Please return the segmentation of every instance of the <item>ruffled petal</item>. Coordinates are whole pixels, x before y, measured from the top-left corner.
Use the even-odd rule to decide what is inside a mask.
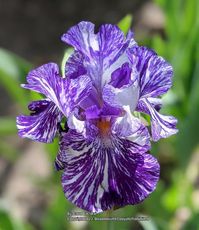
[[[126,62],[129,62],[128,57],[126,50],[136,44],[132,36],[132,33],[128,33],[126,38],[123,33],[117,26],[109,24],[103,25],[99,28],[99,32],[95,34],[94,31],[94,24],[87,22],[81,22],[73,27],[66,33],[62,36],[62,40],[68,44],[73,46],[80,54],[75,53],[71,59],[69,59],[69,64],[66,64],[69,72],[73,74],[72,78],[76,77],[76,74],[82,71],[86,71],[87,75],[91,78],[96,88],[100,89],[105,84],[110,81],[111,73],[119,67]],[[83,67],[81,62],[83,59]]]
[[[159,113],[157,111],[154,107],[158,105],[158,101],[154,102],[154,98],[150,98],[146,99],[147,98],[143,98],[139,100],[139,102],[137,108],[138,111],[143,112],[150,115],[151,117],[151,127],[152,137],[154,141],[158,141],[161,138],[166,138],[178,132],[177,127],[176,129],[177,120],[175,117],[171,116],[166,116]]]
[[[61,121],[63,115],[62,114],[54,103],[49,101],[50,100],[39,100],[41,101],[37,101],[30,103],[29,108],[32,112],[30,116],[22,115],[17,117],[17,125],[19,136],[23,137],[24,138],[29,138],[36,141],[50,143],[48,142],[52,142],[57,132],[58,127],[57,127],[59,122]]]
[[[92,142],[86,142],[83,136],[73,131],[70,131],[64,135],[61,142],[60,152],[57,158],[56,165],[58,169],[65,168],[62,177],[62,184],[65,195],[67,199],[79,207],[88,211],[97,213],[116,207],[120,207],[131,204],[133,205],[141,202],[155,189],[159,176],[159,165],[156,159],[148,153],[141,154],[132,152],[131,147],[126,144],[126,140],[114,137],[105,143],[111,144],[107,147],[101,139],[96,139]]]
[[[133,66],[137,71],[139,75],[140,97],[156,97],[161,95],[167,92],[170,88],[172,85],[172,77],[173,73],[172,66],[166,61],[161,57],[159,56],[153,51],[145,47],[134,46],[129,53],[129,59],[130,59]]]
[[[23,84],[22,87],[38,92],[45,95],[49,99],[56,104],[60,111],[67,117],[72,109],[85,98],[88,96],[92,86],[90,79],[86,76],[82,76],[78,78],[74,79],[61,78],[59,75],[59,69],[57,65],[53,63],[49,63],[42,66],[32,71],[28,74],[27,79],[28,84]]]
[[[83,21],[70,28],[66,33],[62,35],[62,41],[74,47],[74,48],[82,53],[91,59],[94,52],[99,50],[99,46],[97,36],[94,32],[94,24],[90,22]]]

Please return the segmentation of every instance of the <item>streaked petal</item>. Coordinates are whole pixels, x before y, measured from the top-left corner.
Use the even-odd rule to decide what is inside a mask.
[[[100,27],[98,35],[99,44],[100,52],[100,56],[102,57],[103,61],[103,68],[104,70],[110,67],[110,65],[118,59],[127,47],[128,45],[125,40],[126,40],[123,33],[117,26],[109,24],[105,24]],[[122,49],[125,44],[127,44],[126,45],[125,49]]]
[[[94,51],[98,51],[99,50],[99,46],[97,38],[97,36],[94,32],[94,24],[90,22],[83,21],[72,27],[64,34],[63,35],[61,39],[66,43],[72,46],[77,50],[81,52],[88,57],[91,58]]]
[[[126,50],[136,44],[133,38],[133,34],[129,32],[126,38],[123,33],[117,26],[109,24],[102,25],[99,29],[99,32],[95,34],[94,31],[94,24],[87,22],[81,22],[73,27],[66,33],[62,36],[62,40],[68,44],[73,46],[77,52],[73,56],[69,61],[66,68],[70,74],[70,77],[72,72],[73,77],[83,71],[86,71],[87,75],[91,78],[96,88],[100,89],[105,84],[110,81],[111,73],[119,67],[126,62],[129,62]],[[83,66],[81,61],[83,60]]]
[[[60,152],[57,158],[60,161],[56,163],[58,169],[60,168],[64,168],[62,179],[63,190],[67,199],[81,208],[91,212],[101,212],[116,207],[121,207],[130,204],[136,204],[142,201],[155,189],[159,176],[159,165],[156,159],[149,154],[132,153],[130,146],[126,144],[126,140],[118,138],[113,138],[110,140],[111,146],[105,146],[101,140],[96,138],[94,142],[86,142],[84,137],[78,133],[69,131],[62,137]]]
[[[137,110],[148,114],[151,116],[151,125],[152,137],[154,141],[158,141],[161,138],[165,138],[177,133],[178,131],[176,127],[177,121],[176,117],[163,115],[159,113],[158,113],[154,107],[154,105],[158,105],[153,103],[155,102],[154,101],[153,98],[148,98],[149,99],[144,98],[142,99],[140,99],[138,105]]]
[[[112,132],[119,137],[124,138],[130,141],[131,149],[135,152],[144,153],[150,150],[151,146],[150,141],[150,136],[148,130],[145,126],[141,121],[141,120],[133,116],[130,111],[127,110],[125,115],[123,117],[119,117],[114,120],[112,127]]]
[[[83,120],[79,117],[79,113],[78,109],[75,109],[68,117],[67,122],[67,126],[68,124],[69,129],[75,130],[79,133],[80,133],[84,135],[85,133],[85,121]]]
[[[29,109],[32,111],[32,115],[29,116],[23,115],[17,117],[17,125],[19,136],[23,137],[24,138],[29,138],[36,141],[43,142],[48,142],[46,143],[52,142],[57,132],[57,126],[58,124],[61,120],[63,115],[61,113],[57,107],[54,103],[49,101],[50,100],[42,100],[33,102],[29,105]]]
[[[102,95],[105,102],[114,107],[119,108],[123,108],[129,106],[130,110],[134,111],[137,105],[138,98],[139,96],[139,89],[137,79],[137,74],[129,65],[129,63],[124,63],[121,67],[117,68],[111,75],[111,79],[108,84],[105,85],[103,89]]]
[[[92,84],[91,81],[88,76],[84,75],[83,75],[79,77],[74,79],[71,79],[69,82],[67,96],[67,101],[69,105],[71,111],[72,110],[76,107],[76,106],[81,104],[81,102],[85,99],[90,96],[92,88]]]
[[[68,116],[71,110],[86,97],[87,97],[91,89],[91,84],[90,79],[86,76],[82,76],[78,78],[74,79],[61,78],[59,75],[59,69],[57,65],[53,63],[49,63],[42,66],[32,71],[28,74],[27,79],[28,84],[23,84],[22,87],[44,94],[46,97],[56,104],[59,109],[64,115]]]
[[[84,58],[81,52],[74,51],[74,53],[70,56],[65,65],[65,76],[68,78],[74,78],[78,77],[82,75],[85,75],[87,71],[84,65]]]
[[[106,84],[103,89],[103,98],[105,102],[114,107],[119,108],[123,108],[127,106],[129,106],[130,110],[133,111],[134,111],[137,105],[138,98],[139,94],[138,87],[134,84],[133,84],[129,86],[125,86],[121,88],[116,88],[108,84]]]
[[[59,72],[59,68],[57,64],[53,63],[49,63],[41,66],[29,72],[27,79],[28,84],[22,84],[22,87],[32,90],[45,95],[48,98],[56,104],[59,105],[59,101],[61,92],[65,90],[63,78],[60,77]]]
[[[129,54],[129,59],[130,59],[133,66],[137,71],[139,75],[140,97],[154,97],[159,96],[167,92],[170,87],[171,87],[172,83],[172,77],[173,73],[172,66],[166,61],[161,57],[159,56],[153,51],[145,47],[134,46]]]

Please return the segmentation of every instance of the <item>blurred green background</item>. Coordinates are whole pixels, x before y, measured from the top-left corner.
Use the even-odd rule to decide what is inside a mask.
[[[59,1],[22,1],[0,0],[0,97],[0,225],[0,230],[34,230],[38,229],[51,230],[61,230],[65,229],[74,230],[99,230],[103,229],[140,230],[199,230],[199,124],[199,4],[198,0],[175,0],[135,1],[131,0],[121,1],[84,1]],[[155,191],[143,203],[136,206],[129,206],[117,210],[110,214],[105,213],[96,215],[95,217],[128,217],[147,216],[149,221],[122,221],[108,223],[104,221],[71,222],[66,219],[70,211],[79,211],[66,200],[62,191],[60,180],[61,174],[54,171],[53,164],[58,148],[57,140],[52,144],[47,145],[20,139],[17,135],[15,120],[16,115],[28,112],[26,107],[29,102],[38,98],[37,94],[21,89],[19,83],[24,83],[27,72],[34,67],[49,61],[56,61],[61,63],[65,50],[65,45],[60,45],[59,36],[75,23],[84,19],[92,21],[98,25],[105,22],[110,23],[119,23],[120,28],[125,32],[133,25],[136,39],[140,45],[146,45],[152,48],[160,55],[172,63],[174,70],[173,88],[163,97],[164,105],[162,113],[171,114],[179,119],[178,127],[180,132],[176,135],[153,144],[152,152],[159,160],[161,167],[160,180]]]

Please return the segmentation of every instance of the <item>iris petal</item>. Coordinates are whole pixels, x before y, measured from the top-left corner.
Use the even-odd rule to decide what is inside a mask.
[[[116,118],[113,124],[112,128],[112,132],[116,135],[122,138],[124,138],[130,141],[129,143],[131,143],[131,150],[132,148],[134,152],[144,153],[150,150],[151,145],[150,142],[150,136],[148,130],[142,122],[137,118],[132,115],[130,111],[127,110],[125,116]]]
[[[120,88],[116,88],[108,84],[106,84],[103,89],[103,98],[105,102],[117,108],[123,108],[126,106],[127,106],[132,110],[130,111],[134,111],[137,105],[138,98],[139,94],[138,87],[137,87],[133,84],[129,86],[127,86]]]
[[[60,169],[64,167],[62,179],[62,184],[65,195],[74,204],[83,209],[93,212],[101,212],[116,207],[131,204],[137,204],[147,197],[155,188],[159,177],[159,165],[156,159],[149,154],[142,154],[133,152],[127,140],[115,137],[110,140],[109,146],[105,146],[101,139],[96,139],[92,142],[86,142],[83,136],[73,131],[70,131],[64,135],[61,142],[60,153],[58,156]]]
[[[59,76],[59,69],[57,65],[53,63],[49,63],[42,66],[32,71],[28,74],[27,79],[28,84],[23,84],[22,87],[38,92],[45,95],[49,99],[56,104],[60,111],[66,116],[73,110],[75,106],[88,96],[92,86],[90,80],[87,76],[82,76],[75,79],[69,79],[63,78]]]
[[[156,97],[166,93],[173,83],[171,82],[173,73],[172,66],[161,57],[159,56],[153,51],[145,47],[134,46],[129,54],[129,58],[134,68],[136,69],[139,76],[140,96],[141,97]]]
[[[164,138],[168,137],[177,133],[178,131],[176,127],[177,121],[177,119],[172,116],[166,116],[159,113],[157,111],[154,106],[154,102],[153,98],[147,98],[149,99],[144,98],[139,101],[137,108],[138,111],[146,113],[150,115],[151,117],[151,125],[152,137],[154,141],[158,141],[160,138]],[[150,101],[151,99],[151,103]]]
[[[84,58],[82,54],[80,52],[74,51],[74,52],[69,58],[65,64],[65,76],[69,78],[74,78],[78,77],[87,73],[87,71],[83,64],[84,62]]]
[[[54,103],[49,101],[50,100],[41,100],[39,101],[33,102],[29,105],[29,109],[33,111],[34,111],[31,116],[27,116],[23,115],[17,117],[17,126],[19,135],[24,138],[24,137],[29,138],[36,141],[43,142],[48,142],[46,143],[52,142],[57,132],[57,126],[58,124],[61,120],[63,115],[62,114]]]
[[[94,32],[94,24],[90,22],[83,21],[78,24],[72,27],[64,34],[63,35],[61,39],[66,43],[72,46],[77,50],[84,54],[85,55],[90,58],[92,58],[92,54],[95,51],[99,50],[99,46],[97,38],[97,36]]]
[[[129,62],[126,50],[136,44],[132,37],[132,33],[128,33],[127,39],[121,30],[117,26],[109,24],[103,25],[99,28],[99,32],[95,34],[94,31],[94,24],[87,22],[80,22],[79,24],[73,27],[66,33],[62,36],[62,40],[68,44],[73,46],[75,50],[74,56],[69,60],[69,64],[67,64],[68,71],[73,79],[76,76],[77,72],[86,71],[87,75],[92,79],[94,84],[96,88],[100,88],[106,83],[110,81],[111,73],[119,67],[126,62]],[[83,65],[80,62],[82,59]],[[77,56],[77,51],[79,53]],[[73,75],[72,77],[71,72]]]

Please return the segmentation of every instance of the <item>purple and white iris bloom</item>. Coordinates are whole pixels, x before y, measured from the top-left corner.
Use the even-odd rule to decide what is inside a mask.
[[[141,202],[155,189],[159,178],[160,167],[156,159],[149,153],[151,136],[154,141],[170,136],[177,132],[176,126],[177,120],[173,117],[160,114],[161,101],[160,96],[167,92],[172,84],[171,80],[173,73],[171,65],[153,51],[145,47],[139,47],[134,40],[131,30],[125,37],[122,31],[116,26],[108,24],[100,26],[98,34],[94,32],[94,24],[87,22],[81,22],[62,36],[62,41],[74,47],[74,51],[65,64],[65,76],[61,76],[57,65],[53,63],[46,64],[30,72],[27,77],[27,83],[21,86],[45,95],[43,100],[31,102],[28,108],[31,112],[30,116],[22,115],[16,118],[20,137],[27,137],[33,140],[43,142],[52,142],[57,133],[60,139],[60,148],[55,161],[56,170],[63,170],[62,181],[63,190],[67,199],[79,207],[91,212],[100,212],[117,207],[121,207],[129,204],[133,205]],[[135,111],[148,114],[151,118],[151,135],[144,123],[137,117],[133,115]],[[60,124],[66,116],[65,130]]]

